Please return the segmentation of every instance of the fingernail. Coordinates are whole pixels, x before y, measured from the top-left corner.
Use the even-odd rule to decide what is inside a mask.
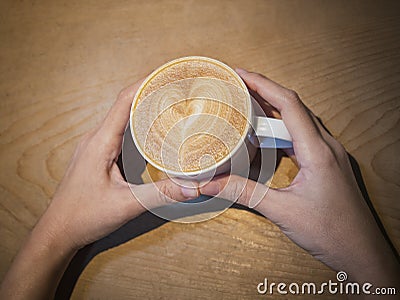
[[[216,182],[211,182],[207,184],[200,189],[201,193],[207,195],[215,196],[216,195],[220,192],[220,188],[218,183]]]
[[[187,197],[188,198],[194,198],[198,197],[198,192],[197,188],[182,187],[181,189],[183,196]]]
[[[248,71],[242,68],[236,68],[235,71],[240,75],[248,73]]]

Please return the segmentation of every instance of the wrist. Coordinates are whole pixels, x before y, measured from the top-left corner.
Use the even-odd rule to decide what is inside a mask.
[[[351,270],[351,277],[356,281],[360,283],[365,282],[369,282],[376,286],[398,286],[398,279],[400,275],[400,269],[399,262],[396,257],[394,253],[388,248],[379,253],[376,253],[367,258],[362,259],[363,262],[355,269]]]
[[[67,256],[74,255],[77,251],[79,249],[71,239],[69,235],[65,231],[64,227],[61,222],[58,222],[46,212],[40,219],[32,231],[28,239],[31,240],[36,244],[38,244],[45,249],[52,251],[53,255],[56,254],[63,256]]]
[[[51,298],[54,293],[60,279],[70,261],[77,251],[63,236],[55,231],[52,223],[45,213],[31,232],[15,258],[2,284],[0,294],[0,298],[40,299]]]

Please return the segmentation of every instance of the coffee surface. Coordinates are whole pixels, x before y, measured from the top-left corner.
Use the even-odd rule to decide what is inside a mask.
[[[247,127],[248,105],[248,95],[235,77],[227,70],[218,65],[205,61],[190,61],[179,63],[163,70],[154,76],[143,88],[138,95],[133,114],[132,125],[137,142],[142,150],[154,164],[173,171],[184,172],[197,171],[211,166],[228,156],[240,141]]]

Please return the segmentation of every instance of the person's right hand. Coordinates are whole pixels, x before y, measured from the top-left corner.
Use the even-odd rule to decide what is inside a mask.
[[[261,200],[254,208],[281,228],[288,237],[315,257],[337,271],[346,271],[350,280],[368,281],[375,285],[380,283],[397,284],[399,276],[399,264],[379,229],[359,189],[344,147],[324,129],[313,114],[307,110],[296,93],[281,86],[262,75],[238,69],[238,73],[244,80],[250,89],[255,91],[267,102],[278,110],[293,139],[293,148],[299,171],[293,182],[286,188],[274,189],[238,176],[225,176],[217,178],[199,189],[202,194],[214,195],[249,206],[258,194],[264,195]]]

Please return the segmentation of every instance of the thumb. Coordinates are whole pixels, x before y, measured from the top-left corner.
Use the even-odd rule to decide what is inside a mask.
[[[150,209],[163,206],[168,204],[172,204],[176,202],[181,202],[198,197],[197,183],[193,182],[167,179],[159,181],[145,184],[137,185],[130,185],[130,188],[134,196],[139,203],[146,209]]]
[[[200,185],[199,190],[201,194],[212,196],[217,196],[221,198],[241,204],[258,211],[269,218],[273,211],[279,205],[279,191],[249,179],[236,175],[226,175],[224,176],[216,177],[208,183],[202,186]]]

